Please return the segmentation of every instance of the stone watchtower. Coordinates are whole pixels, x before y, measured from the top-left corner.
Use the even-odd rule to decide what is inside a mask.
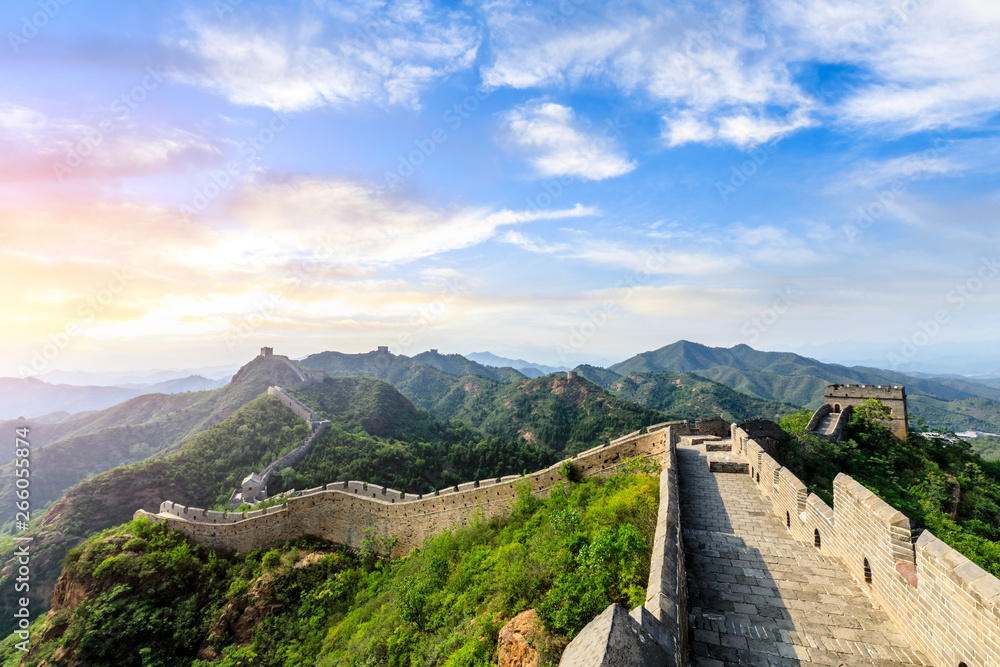
[[[260,357],[269,357],[273,356],[273,347],[262,347],[260,351]]]
[[[907,411],[905,387],[898,385],[894,386],[884,385],[844,385],[834,384],[826,387],[824,398],[824,404],[830,406],[833,414],[841,413],[847,407],[857,407],[864,401],[868,399],[878,399],[891,413],[890,429],[898,439],[905,439],[907,431]]]

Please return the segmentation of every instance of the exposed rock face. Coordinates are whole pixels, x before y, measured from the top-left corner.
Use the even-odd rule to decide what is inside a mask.
[[[516,616],[500,630],[498,647],[499,661],[499,667],[540,667],[542,657],[545,647],[545,631],[540,620],[534,610],[528,610]]]

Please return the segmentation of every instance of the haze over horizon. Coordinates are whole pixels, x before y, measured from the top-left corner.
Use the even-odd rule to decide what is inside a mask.
[[[123,371],[244,364],[264,344],[295,359],[319,351],[365,352],[385,344],[395,353],[486,351],[554,366],[611,363],[683,339],[714,346],[797,352],[823,361],[959,374],[1000,372],[997,196],[1000,5],[966,0],[954,4],[803,0],[687,4],[562,2],[236,2],[52,3],[17,0],[1,6],[0,86],[0,274],[6,282],[0,376],[43,375],[54,370]]]

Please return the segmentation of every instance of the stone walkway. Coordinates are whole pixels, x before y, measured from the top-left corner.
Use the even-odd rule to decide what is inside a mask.
[[[928,664],[911,650],[882,610],[878,609],[836,561],[793,539],[748,474],[710,473],[703,445],[678,447],[682,526],[687,566],[692,667],[789,667],[808,665],[897,667]]]

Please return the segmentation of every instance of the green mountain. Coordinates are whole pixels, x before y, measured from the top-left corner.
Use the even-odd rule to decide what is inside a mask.
[[[618,397],[664,412],[674,419],[687,419],[691,420],[708,416],[720,415],[729,422],[755,417],[774,419],[797,411],[797,406],[759,398],[733,390],[722,384],[710,381],[693,373],[646,372],[630,374],[611,383],[607,388]]]
[[[510,439],[520,439],[563,455],[574,454],[614,437],[664,420],[666,415],[619,398],[583,377],[568,378],[564,375],[550,375],[513,384],[505,384],[473,376],[464,378],[434,406],[434,412],[444,419],[456,419],[482,431],[486,435]]]
[[[335,377],[366,375],[386,381],[394,386],[418,407],[430,409],[438,399],[448,393],[458,382],[458,377],[405,356],[392,354],[387,351],[380,351],[358,354],[349,354],[330,351],[311,355],[299,362],[306,369],[324,370],[328,375]]]
[[[456,354],[443,355],[433,350],[413,356],[412,360],[431,366],[451,375],[460,377],[468,375],[477,375],[504,382],[513,382],[526,379],[526,375],[511,367],[496,367],[484,365],[468,359],[462,355]]]
[[[945,401],[925,396],[908,396],[908,410],[910,414],[926,418],[929,427],[934,430],[955,432],[973,430],[996,433],[1000,432],[1000,403],[984,398],[971,398],[954,401]]]
[[[620,374],[610,370],[590,365],[579,365],[574,370],[577,374],[605,388],[607,388],[622,377]]]
[[[824,386],[835,384],[905,385],[913,407],[910,411],[913,417],[924,416],[936,428],[947,429],[949,424],[967,422],[969,417],[982,419],[987,431],[999,431],[1000,419],[993,418],[993,407],[972,408],[961,402],[970,401],[972,405],[1000,407],[1000,390],[983,383],[956,378],[916,377],[888,370],[864,367],[850,367],[822,362],[791,353],[757,351],[746,345],[738,345],[731,348],[714,348],[687,341],[679,342],[641,354],[609,367],[618,374],[643,373],[651,371],[692,372],[742,392],[761,398],[815,409],[822,403]],[[923,401],[921,396],[938,401]],[[929,414],[920,413],[925,406]],[[975,399],[989,401],[984,404]]]
[[[280,471],[270,491],[274,493],[294,488],[312,488],[332,482],[348,480],[366,481],[413,493],[424,493],[470,480],[490,478],[543,468],[557,461],[559,457],[550,449],[514,438],[490,437],[462,422],[441,420],[425,410],[418,409],[391,385],[370,377],[333,378],[292,392],[301,400],[316,409],[320,416],[333,422],[308,455],[291,470]]]

